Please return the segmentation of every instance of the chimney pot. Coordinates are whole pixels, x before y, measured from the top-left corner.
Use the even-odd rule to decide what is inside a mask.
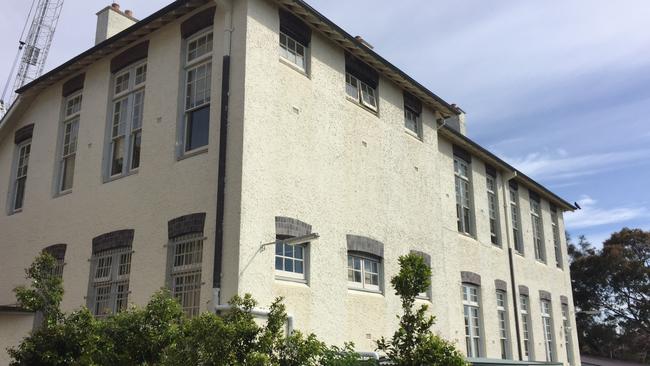
[[[120,9],[120,5],[117,3],[112,3],[111,6],[114,10],[119,11]]]
[[[130,17],[133,17],[133,12],[130,10],[125,10],[125,14]]]

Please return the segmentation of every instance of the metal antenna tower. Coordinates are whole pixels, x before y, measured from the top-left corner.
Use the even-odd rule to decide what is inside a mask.
[[[19,41],[18,51],[0,100],[0,117],[2,117],[8,106],[12,103],[15,98],[15,93],[14,91],[37,78],[42,74],[60,14],[64,0],[33,0],[31,8],[29,13]],[[5,99],[16,65],[20,58],[19,68],[14,80],[13,89],[9,100]],[[26,38],[23,39],[25,29],[31,18],[31,23]]]

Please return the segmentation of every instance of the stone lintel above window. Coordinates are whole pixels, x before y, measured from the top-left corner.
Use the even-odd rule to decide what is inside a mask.
[[[495,286],[496,290],[507,292],[507,284],[505,281],[498,279],[496,279],[495,282]]]
[[[550,292],[543,290],[539,290],[539,296],[541,300],[544,300],[551,301],[552,299]]]
[[[562,305],[567,305],[569,304],[568,297],[563,295],[560,296],[560,301]]]
[[[427,265],[429,267],[431,267],[431,256],[428,254],[424,252],[415,250],[411,250],[410,253],[418,256],[422,257],[424,261]]]
[[[92,251],[93,255],[97,253],[109,250],[127,247],[131,247],[132,245],[134,234],[134,229],[128,229],[124,230],[120,230],[107,233],[98,236],[92,239]]]
[[[519,285],[518,288],[520,296],[521,295],[529,296],[529,288],[527,286],[523,285]]]
[[[306,235],[311,234],[312,230],[312,226],[300,220],[288,217],[276,216],[275,219],[275,225],[276,235],[286,236],[293,237],[297,237]]]
[[[168,221],[168,234],[169,240],[186,234],[195,233],[200,233],[204,232],[204,228],[206,213],[193,213],[176,218]]]
[[[55,244],[47,247],[43,249],[43,253],[47,253],[49,254],[57,260],[64,260],[67,247],[67,245],[65,244]]]
[[[347,243],[347,247],[348,251],[370,254],[377,257],[382,258],[384,257],[384,244],[374,239],[368,237],[348,234],[346,237]]]
[[[470,284],[478,286],[481,286],[481,277],[480,275],[473,272],[465,271],[461,271],[461,281],[464,283]]]

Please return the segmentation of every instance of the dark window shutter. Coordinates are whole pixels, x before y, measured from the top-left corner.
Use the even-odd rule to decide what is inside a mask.
[[[311,40],[311,28],[300,19],[293,14],[285,10],[281,9],[279,10],[280,26],[280,31],[286,34],[303,45],[304,46],[308,46]]]
[[[530,199],[538,203],[540,203],[540,197],[538,193],[531,191],[529,191],[529,195]]]
[[[453,149],[453,153],[455,156],[460,158],[464,160],[468,163],[471,163],[471,154],[466,150],[454,144]]]
[[[82,73],[68,80],[63,84],[62,89],[62,97],[66,97],[70,95],[79,90],[83,89],[85,78],[85,73]]]
[[[181,33],[183,38],[186,38],[199,31],[203,29],[213,25],[216,7],[211,7],[195,14],[190,17],[181,24]]]
[[[486,164],[486,174],[494,178],[496,178],[497,174],[496,175],[496,170],[493,166]]]
[[[378,72],[362,61],[347,53],[346,53],[345,57],[346,67],[346,72],[351,74],[361,81],[367,84],[374,89],[377,89],[379,76]]]
[[[112,74],[137,61],[147,58],[149,41],[147,40],[136,45],[130,48],[119,54],[111,59],[110,69]]]
[[[404,98],[404,106],[414,112],[418,114],[422,114],[422,105],[421,101],[411,94],[407,92],[403,92]]]

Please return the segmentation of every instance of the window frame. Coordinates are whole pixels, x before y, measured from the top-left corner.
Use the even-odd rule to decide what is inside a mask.
[[[171,296],[177,299],[186,315],[192,317],[199,315],[201,307],[201,289],[203,285],[203,260],[204,244],[207,239],[202,232],[188,232],[169,239],[167,246],[168,253],[167,278],[168,286]],[[182,258],[183,265],[176,265],[178,258]],[[190,282],[185,280],[194,276],[194,281]],[[181,251],[184,248],[190,248],[185,252]],[[176,292],[180,288],[184,290]],[[191,263],[187,264],[188,259]]]
[[[346,266],[348,289],[357,290],[380,293],[383,293],[383,258],[360,252],[352,251],[348,251],[347,254],[347,266]],[[377,276],[377,284],[366,284],[366,273]],[[366,261],[377,264],[377,272],[366,271]],[[354,272],[359,272],[360,276],[361,282],[353,281],[350,280],[350,273],[351,269]],[[350,267],[350,259],[360,259],[360,268],[358,271],[354,266],[354,261],[353,263],[353,267]]]
[[[91,258],[88,306],[94,316],[100,318],[116,314],[128,308],[128,298],[131,293],[130,288],[130,280],[132,256],[134,252],[131,246],[127,246],[94,253]],[[111,262],[101,267],[106,269],[106,275],[98,277],[100,269],[100,263],[106,261]],[[127,269],[126,273],[121,273],[123,267]],[[121,262],[123,257],[127,259],[126,263]],[[99,312],[103,309],[107,309],[109,312]]]
[[[465,343],[468,358],[482,358],[484,345],[482,320],[481,299],[481,287],[476,285],[467,283],[462,283],[461,290],[461,296],[463,308],[463,313],[465,328]],[[475,323],[472,320],[472,310],[476,311]],[[471,290],[476,290],[476,294],[472,294]],[[476,296],[476,300],[472,300],[472,296]]]
[[[104,169],[105,182],[107,182],[137,173],[140,169],[141,165],[142,134],[144,118],[144,110],[146,98],[146,84],[148,59],[144,58],[128,65],[111,74],[111,79],[109,96],[108,121],[106,135],[106,161]],[[118,151],[122,157],[120,172],[114,171],[114,160]],[[128,74],[126,87],[116,92],[118,85],[118,80],[124,77]],[[139,68],[144,70],[143,79],[139,82],[137,81]],[[136,154],[136,140],[138,143],[137,150],[138,162],[134,165],[134,158]],[[117,113],[121,114],[117,123],[115,119]],[[117,144],[121,144],[120,149],[115,149]],[[119,103],[120,111],[115,110]],[[121,117],[122,113],[126,113],[126,117]],[[141,101],[136,104],[137,99]],[[125,103],[126,107],[122,107]]]
[[[284,243],[285,240],[293,238],[295,236],[287,235],[276,235],[276,239],[274,257],[274,264],[275,278],[279,280],[285,280],[308,283],[309,265],[309,252],[310,242],[308,241],[291,244]],[[302,273],[294,271],[286,271],[284,265],[288,259],[293,262],[293,267],[295,270],[295,262],[302,262]],[[302,258],[298,258],[294,256],[286,256],[285,246],[292,246],[292,253],[295,253],[296,246],[302,250]],[[282,269],[277,268],[277,259],[281,259],[283,264]],[[278,246],[282,245],[282,253],[278,255]]]
[[[561,245],[561,238],[559,228],[559,214],[556,208],[551,208],[551,224],[553,236],[554,247],[556,266],[557,268],[562,269],[564,268],[563,261]]]
[[[207,151],[210,143],[211,105],[212,107],[212,87],[214,43],[214,30],[212,24],[184,38],[182,43],[179,97],[179,120],[177,146],[177,159],[180,160]],[[190,119],[193,113],[207,108],[208,117],[208,135],[206,144],[188,150],[188,140],[190,137],[191,128]],[[209,82],[205,83],[205,89],[202,91],[204,95],[204,99],[201,104],[195,104],[188,108],[188,85],[190,72],[195,71],[202,67],[205,67],[205,71],[204,80],[209,77]],[[192,43],[204,37],[211,39],[209,50],[194,58],[189,60],[190,52],[189,48]],[[191,89],[190,93],[196,95],[195,90]]]
[[[573,345],[572,330],[571,321],[569,315],[569,308],[568,304],[562,304],[562,312],[563,328],[565,340],[565,346],[567,361],[571,366],[573,363]]]
[[[532,230],[533,242],[534,246],[535,258],[538,262],[546,263],[547,260],[546,255],[544,233],[542,213],[541,202],[531,199],[530,202],[530,207]]]
[[[454,180],[456,200],[457,226],[458,233],[474,237],[474,214],[472,188],[472,172],[471,163],[460,157],[455,154],[453,158],[454,168]],[[467,171],[467,175],[463,175],[461,167],[465,166]],[[466,191],[463,191],[462,183],[466,185]]]
[[[279,56],[280,60],[285,61],[292,67],[296,68],[303,73],[308,74],[309,66],[309,46],[304,44],[280,29],[279,33],[278,46]],[[297,46],[301,46],[303,52],[301,56],[303,61],[301,66],[295,61],[291,60],[291,58],[287,57],[291,53],[297,61],[298,57]],[[294,42],[294,50],[289,50],[289,41]],[[283,36],[285,39],[287,44],[283,46],[282,40]]]
[[[534,361],[534,346],[532,328],[531,318],[530,311],[530,299],[528,295],[520,294],[519,298],[520,304],[520,315],[522,322],[522,339],[521,339],[523,347],[523,357],[529,361]]]
[[[404,105],[404,126],[408,133],[412,134],[421,139],[423,135],[422,126],[422,121],[421,114],[408,106]],[[410,120],[414,125],[414,129],[411,129],[408,124]],[[413,116],[413,119],[409,119],[409,114]]]
[[[511,359],[509,324],[510,325],[508,314],[508,300],[506,291],[502,290],[496,290],[496,302],[497,318],[499,333],[499,339],[501,350],[501,359]]]
[[[29,166],[29,162],[31,155],[32,138],[31,137],[15,145],[13,163],[13,167],[11,175],[11,186],[9,204],[9,214],[15,214],[23,211],[25,202],[27,181]],[[21,190],[20,207],[16,207],[18,197],[19,189]],[[22,185],[19,185],[21,179],[23,180]],[[23,156],[23,151],[25,152]]]
[[[379,107],[378,88],[373,88],[368,84],[359,79],[358,77],[346,70],[345,75],[345,79],[346,87],[345,89],[346,95],[349,99],[375,113],[378,113]],[[364,96],[369,96],[374,100],[374,104],[367,102]],[[356,95],[352,95],[350,88],[354,88],[356,91]],[[353,78],[356,82],[357,86],[354,86],[352,82]]]
[[[59,126],[59,146],[57,150],[57,163],[55,185],[55,195],[60,195],[68,193],[72,191],[74,184],[74,175],[76,164],[76,157],[79,145],[78,142],[81,111],[83,107],[83,90],[79,90],[63,98],[61,118],[61,122]],[[69,187],[64,187],[68,165],[72,158],[72,175]],[[69,149],[66,154],[66,146],[73,144],[70,142],[66,145],[67,129],[71,125],[70,137],[70,141],[74,140],[74,152]],[[79,98],[79,109],[69,114],[69,105],[72,101],[74,107],[74,100]]]
[[[513,245],[516,253],[521,255],[525,255],[525,249],[523,239],[521,224],[521,217],[520,202],[519,193],[517,189],[510,187],[509,191],[509,195],[510,217],[512,229],[513,241]]]
[[[540,314],[542,321],[542,327],[544,338],[546,361],[553,362],[556,356],[555,351],[553,322],[552,311],[552,305],[550,300],[540,299]]]
[[[496,177],[486,173],[486,187],[488,203],[488,215],[490,226],[490,239],[492,244],[501,247],[500,223],[499,218],[499,208],[498,189],[498,185]]]

